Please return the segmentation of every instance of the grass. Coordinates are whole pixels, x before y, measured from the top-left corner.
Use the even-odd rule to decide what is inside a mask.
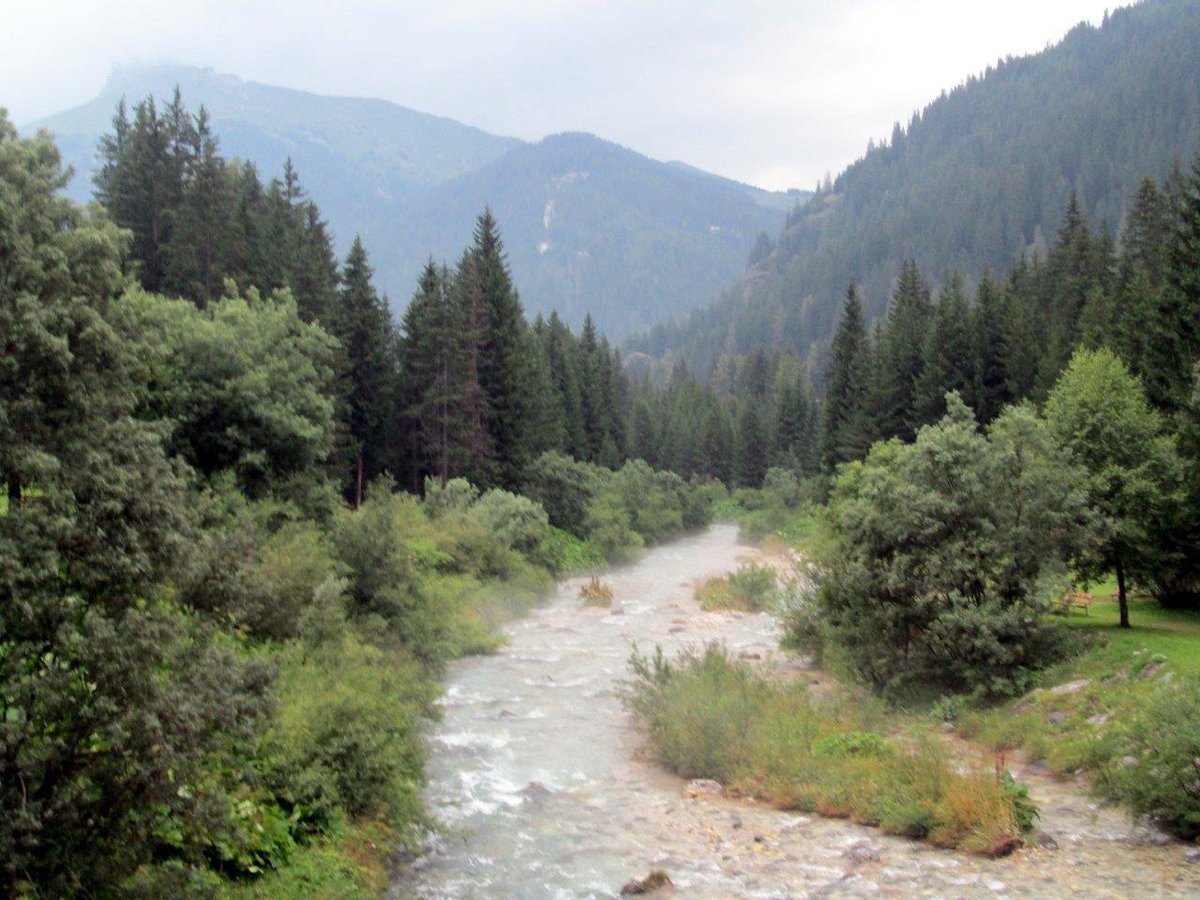
[[[946,847],[995,856],[1009,852],[1021,843],[1021,830],[1035,815],[1021,788],[997,770],[960,771],[949,759],[937,738],[922,734],[896,739],[882,733],[883,717],[878,705],[860,698],[842,704],[813,702],[803,685],[770,682],[713,644],[701,652],[688,653],[668,662],[660,651],[652,658],[635,655],[631,663],[635,674],[625,700],[646,728],[650,747],[660,763],[683,777],[717,779],[733,792],[756,797],[778,807],[844,818]]]
[[[1131,629],[1121,629],[1111,584],[1093,588],[1094,600],[1087,615],[1076,613],[1061,620],[1085,640],[1085,649],[1077,657],[1045,671],[1041,688],[999,706],[964,710],[958,717],[960,732],[997,750],[1020,749],[1058,774],[1087,773],[1101,794],[1159,819],[1167,828],[1185,838],[1200,834],[1200,800],[1193,760],[1200,757],[1200,726],[1192,727],[1200,717],[1200,612],[1167,610],[1147,598],[1130,599]]]
[[[707,579],[696,590],[696,599],[704,610],[728,609],[750,612],[760,612],[772,605],[779,598],[776,571],[769,565],[752,562],[741,565],[735,572]]]
[[[608,608],[612,606],[614,595],[612,587],[597,576],[592,576],[588,582],[581,586],[578,594],[579,598],[584,606]]]

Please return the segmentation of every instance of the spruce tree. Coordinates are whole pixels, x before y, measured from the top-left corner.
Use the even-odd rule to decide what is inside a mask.
[[[882,439],[895,436],[910,442],[915,435],[917,423],[915,407],[916,385],[922,369],[925,345],[932,317],[932,306],[929,289],[923,280],[915,261],[910,259],[903,264],[887,315],[887,324],[880,347],[879,366],[881,372],[882,404],[877,430]]]
[[[946,412],[946,392],[955,391],[968,406],[974,403],[976,341],[972,332],[971,315],[959,275],[952,275],[939,291],[931,329],[925,346],[923,366],[916,387],[916,410],[919,422],[923,425],[938,421]]]
[[[830,471],[840,463],[863,458],[870,445],[870,424],[867,420],[867,406],[871,363],[866,328],[857,288],[852,281],[848,288],[842,314],[831,349],[821,432],[821,457],[824,468]]]
[[[395,415],[396,373],[394,369],[393,329],[390,312],[372,284],[373,271],[360,238],[356,236],[345,262],[337,312],[330,324],[332,333],[341,341],[343,356],[340,377],[341,411],[346,443],[343,463],[350,465],[340,479],[347,487],[346,495],[357,509],[361,504],[364,484],[381,474],[387,466],[389,425]]]

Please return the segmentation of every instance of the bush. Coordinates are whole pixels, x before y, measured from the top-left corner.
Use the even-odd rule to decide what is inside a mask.
[[[1032,824],[1036,812],[1022,788],[998,772],[959,772],[935,738],[924,736],[909,751],[872,728],[871,704],[815,705],[800,684],[771,684],[714,644],[699,652],[687,652],[669,662],[659,649],[653,657],[632,656],[633,678],[627,687],[626,702],[647,730],[649,744],[659,762],[683,777],[710,777],[781,807],[849,818],[896,833],[988,855],[1001,855],[1020,845],[1020,824]]]
[[[613,602],[613,591],[611,586],[600,580],[597,576],[593,577],[579,589],[579,597],[584,606],[611,607]]]
[[[947,416],[936,425],[922,428],[912,446],[893,441],[874,445],[865,461],[842,467],[830,506],[836,544],[825,564],[817,570],[818,596],[830,637],[847,653],[859,675],[878,687],[896,694],[925,683],[995,696],[1019,694],[1030,687],[1036,671],[1066,653],[1058,628],[1043,620],[1046,587],[1088,535],[1084,480],[1030,409],[1010,406],[992,425],[987,438],[977,432],[972,415],[955,395],[949,394]]]
[[[776,572],[770,565],[751,562],[739,566],[737,570],[724,576],[709,579],[697,589],[696,594],[702,608],[706,610],[727,609],[756,612],[766,609],[778,596]]]
[[[486,492],[470,509],[470,515],[485,529],[495,535],[509,547],[528,556],[534,552],[546,536],[549,525],[546,511],[537,503],[527,498],[497,489],[493,489]]]
[[[1123,749],[1125,759],[1132,763],[1122,768],[1119,762],[1106,776],[1105,785],[1109,794],[1129,804],[1136,813],[1150,815],[1172,833],[1189,841],[1200,836],[1200,678],[1190,677],[1160,686],[1142,712],[1132,719]]]
[[[603,479],[598,468],[589,464],[576,461],[556,451],[551,451],[541,455],[526,467],[521,488],[523,495],[542,505],[548,515],[550,523],[581,538],[586,536],[586,521],[590,502],[600,488]]]
[[[421,793],[425,752],[419,717],[430,709],[437,688],[422,668],[398,655],[368,644],[346,631],[338,644],[307,656],[294,648],[284,653],[278,683],[279,713],[268,737],[269,778],[303,832],[312,833],[328,830],[339,817],[379,817],[404,830],[425,821]]]

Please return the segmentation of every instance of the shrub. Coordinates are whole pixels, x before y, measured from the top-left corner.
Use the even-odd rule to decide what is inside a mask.
[[[578,462],[556,451],[551,451],[541,455],[527,466],[523,476],[521,490],[525,496],[542,505],[548,515],[550,523],[581,538],[586,535],[586,522],[590,501],[600,488],[603,479],[598,468],[589,464]]]
[[[1119,765],[1107,774],[1105,785],[1109,793],[1130,805],[1135,812],[1152,816],[1175,835],[1189,840],[1200,837],[1200,678],[1190,677],[1160,686],[1142,712],[1133,716],[1123,749],[1125,758],[1133,762],[1122,769]]]
[[[769,565],[752,562],[740,566],[736,571],[723,576],[709,579],[697,589],[697,599],[705,610],[728,609],[756,612],[766,609],[777,596],[777,580],[775,570]]]
[[[549,523],[546,511],[537,503],[527,498],[497,489],[486,491],[470,509],[470,515],[485,529],[495,535],[509,547],[528,556],[534,552],[546,535]]]
[[[597,576],[593,576],[589,581],[582,586],[579,591],[579,598],[585,606],[611,607],[613,600],[613,591],[611,586],[600,580]]]
[[[858,673],[874,685],[895,694],[924,683],[993,695],[1012,695],[1030,688],[1035,672],[1066,652],[1056,627],[1043,621],[1044,588],[1088,536],[1084,525],[1090,521],[1082,477],[1029,408],[1009,407],[992,425],[987,437],[978,433],[970,411],[951,393],[945,419],[920,431],[914,444],[876,443],[865,461],[842,467],[830,506],[837,544],[817,574],[818,596],[832,638],[846,651]]]
[[[626,703],[647,729],[648,742],[658,761],[682,776],[714,778],[780,807],[814,812],[881,826],[884,830],[988,855],[1007,853],[1021,842],[1018,824],[1030,824],[1037,813],[1022,788],[998,772],[959,772],[934,737],[920,736],[914,749],[903,748],[872,728],[872,704],[816,705],[800,684],[772,684],[713,644],[699,652],[690,651],[668,661],[659,649],[652,658],[635,654],[631,660],[634,676],[627,688]]]

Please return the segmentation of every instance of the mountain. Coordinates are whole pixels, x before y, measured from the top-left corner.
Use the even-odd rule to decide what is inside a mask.
[[[657,162],[589,134],[560,134],[515,149],[478,170],[438,186],[399,217],[379,221],[369,232],[399,250],[391,256],[391,269],[379,262],[380,276],[390,282],[413,283],[426,255],[451,263],[469,239],[476,215],[487,203],[500,221],[509,261],[527,308],[534,312],[557,308],[568,322],[579,323],[590,310],[600,331],[615,339],[716,299],[717,288],[743,268],[758,233],[777,230],[785,218],[783,203],[796,204],[804,195],[772,194],[689,167]]]
[[[1200,4],[1192,0],[1149,0],[1107,15],[1101,27],[1079,24],[1059,44],[1032,56],[1006,59],[933,101],[904,127],[897,123],[889,140],[872,147],[808,204],[791,214],[771,253],[763,253],[716,305],[696,312],[681,324],[660,326],[630,343],[631,348],[673,361],[682,357],[695,374],[711,373],[723,353],[745,353],[757,347],[791,348],[808,357],[819,357],[835,327],[848,283],[856,279],[869,319],[883,314],[901,263],[914,258],[927,279],[937,282],[955,270],[972,283],[986,268],[1002,272],[1020,253],[1043,253],[1053,241],[1072,191],[1094,228],[1107,227],[1115,239],[1143,176],[1163,178],[1177,161],[1187,163],[1200,149]]]
[[[341,255],[360,233],[377,273],[377,283],[399,313],[411,297],[419,270],[430,256],[451,263],[470,239],[475,217],[489,204],[498,217],[518,287],[527,310],[544,313],[556,308],[575,327],[589,310],[602,330],[614,339],[713,301],[717,286],[736,280],[760,231],[777,232],[788,210],[808,195],[766,192],[677,163],[658,162],[586,134],[558,135],[531,145],[380,100],[325,96],[249,82],[208,69],[167,65],[116,68],[98,97],[83,106],[23,126],[26,134],[43,127],[53,132],[65,159],[78,173],[67,191],[77,200],[89,199],[97,141],[108,131],[119,100],[132,104],[152,95],[164,103],[177,85],[188,110],[206,106],[223,155],[251,160],[265,177],[281,173],[286,159],[292,159],[303,185],[328,219]]]

